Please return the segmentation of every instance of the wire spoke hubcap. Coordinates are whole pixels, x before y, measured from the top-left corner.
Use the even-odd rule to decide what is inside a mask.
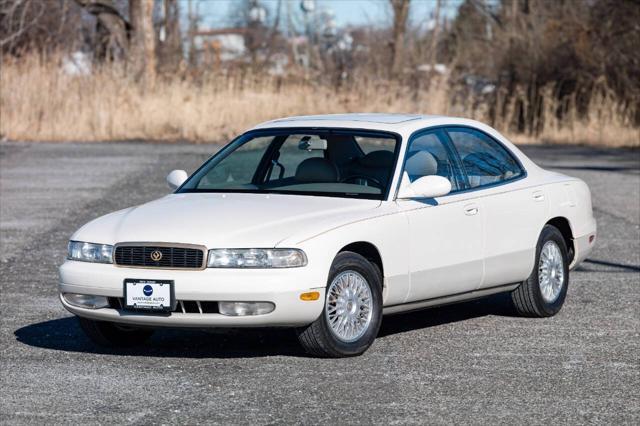
[[[542,248],[539,261],[538,270],[539,285],[543,299],[548,303],[553,303],[560,295],[565,280],[563,256],[557,244],[553,241],[547,241]]]
[[[373,308],[372,294],[368,283],[362,275],[349,269],[337,275],[330,284],[327,292],[325,312],[325,317],[333,336],[346,343],[355,341],[362,337],[368,329],[372,318]]]

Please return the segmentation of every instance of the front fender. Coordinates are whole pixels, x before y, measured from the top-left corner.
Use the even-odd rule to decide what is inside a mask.
[[[326,271],[325,281],[329,279],[328,274],[332,263],[335,257],[345,246],[357,242],[368,242],[377,248],[383,262],[384,276],[384,284],[383,300],[385,305],[403,303],[409,291],[409,264],[408,247],[406,242],[409,237],[408,223],[405,215],[397,209],[393,202],[379,208],[379,214],[374,217],[355,219],[341,225],[337,225],[323,232],[298,241],[285,240],[279,245],[286,246],[301,247],[307,254],[309,265],[319,271]]]

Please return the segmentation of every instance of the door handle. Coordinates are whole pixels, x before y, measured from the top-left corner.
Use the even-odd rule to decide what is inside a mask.
[[[472,216],[477,214],[479,210],[477,206],[466,206],[465,209],[465,215]]]
[[[539,202],[544,201],[545,197],[543,192],[541,191],[537,191],[533,193],[533,199],[537,202]]]

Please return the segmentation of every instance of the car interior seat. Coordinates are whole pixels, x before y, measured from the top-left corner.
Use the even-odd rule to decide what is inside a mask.
[[[347,176],[365,176],[370,177],[378,181],[385,188],[391,175],[394,161],[394,153],[386,150],[376,150],[356,159],[348,169]]]
[[[405,170],[412,182],[421,177],[432,175],[436,175],[438,171],[438,163],[435,157],[427,151],[422,150],[410,153],[405,165]]]
[[[311,183],[316,182],[338,182],[338,171],[335,165],[330,161],[324,158],[319,157],[307,158],[299,164],[296,170],[295,176],[295,180],[299,182]]]

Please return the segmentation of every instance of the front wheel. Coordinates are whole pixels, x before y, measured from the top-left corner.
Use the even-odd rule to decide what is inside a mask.
[[[304,329],[298,330],[298,339],[307,352],[313,355],[325,357],[342,357],[360,355],[371,346],[377,335],[382,320],[382,277],[378,268],[360,255],[352,252],[343,252],[336,256],[330,271],[323,312],[318,319]]]
[[[562,308],[567,294],[569,279],[569,272],[568,251],[564,238],[558,229],[550,225],[546,225],[543,229],[538,241],[534,268],[529,278],[511,293],[514,305],[518,313],[523,316],[536,317],[549,317],[555,315]]]
[[[99,321],[78,317],[79,323],[81,328],[84,332],[95,344],[105,347],[130,347],[142,344],[153,334],[153,330],[117,324],[112,322]]]

